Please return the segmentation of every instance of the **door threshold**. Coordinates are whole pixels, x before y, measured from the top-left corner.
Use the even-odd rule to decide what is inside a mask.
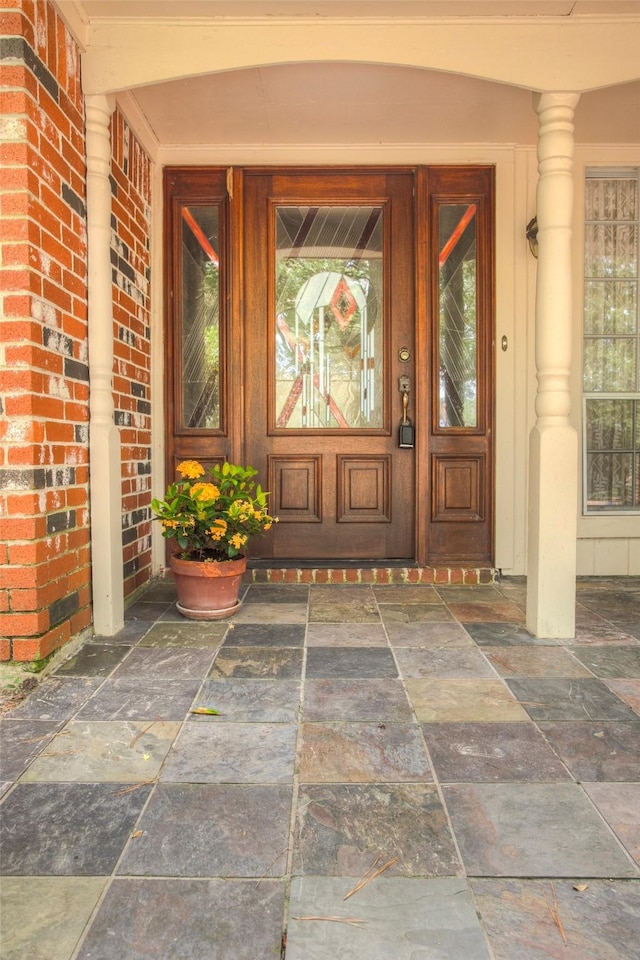
[[[480,585],[497,583],[499,577],[498,570],[492,567],[461,564],[421,566],[411,561],[396,560],[384,561],[310,561],[250,560],[244,580],[249,583],[350,584],[399,584]]]

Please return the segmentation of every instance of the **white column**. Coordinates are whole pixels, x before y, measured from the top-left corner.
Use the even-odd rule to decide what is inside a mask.
[[[574,189],[572,174],[574,139],[573,116],[580,95],[572,93],[544,93],[538,98],[536,109],[539,116],[537,209],[539,253],[537,271],[535,325],[535,356],[537,373],[536,422],[530,436],[530,461],[527,582],[527,627],[536,636],[561,639],[575,636],[575,603],[578,460],[577,435],[569,420],[572,323],[572,280],[571,227]]]
[[[114,420],[113,385],[113,312],[110,250],[111,188],[109,179],[111,164],[109,124],[114,105],[112,99],[101,94],[85,97],[86,113],[88,295],[88,332],[90,399],[90,431],[89,435],[91,544],[94,630],[100,635],[113,636],[124,626],[123,560],[121,522],[122,500],[120,437]]]

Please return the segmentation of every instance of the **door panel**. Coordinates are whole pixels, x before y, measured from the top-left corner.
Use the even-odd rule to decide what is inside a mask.
[[[271,510],[281,521],[255,550],[264,556],[295,559],[377,559],[414,557],[414,452],[398,449],[397,430],[402,408],[396,382],[401,373],[413,377],[413,175],[409,172],[308,172],[246,171],[244,189],[245,437],[245,458],[268,480]],[[400,346],[408,349],[410,360],[403,362],[397,357]]]

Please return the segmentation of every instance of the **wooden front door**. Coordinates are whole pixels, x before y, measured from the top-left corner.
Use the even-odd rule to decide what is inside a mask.
[[[251,541],[251,557],[279,560],[407,560],[422,564],[493,563],[494,418],[494,172],[491,167],[449,167],[329,169],[256,169],[170,168],[165,171],[166,300],[166,476],[172,480],[179,460],[195,458],[207,465],[226,460],[253,465],[280,521],[265,538]],[[402,441],[398,429],[406,417]]]
[[[415,551],[415,467],[413,446],[399,447],[398,427],[404,411],[399,379],[404,376],[408,402],[406,420],[414,415],[411,409],[414,371],[414,240],[413,173],[405,171],[319,172],[247,171],[244,183],[243,300],[245,351],[245,458],[265,478],[271,495],[270,510],[281,521],[264,541],[255,545],[258,555],[282,559],[413,559]]]

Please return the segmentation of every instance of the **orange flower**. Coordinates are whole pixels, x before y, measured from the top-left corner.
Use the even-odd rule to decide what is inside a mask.
[[[192,498],[204,502],[208,502],[215,501],[220,495],[220,491],[214,484],[202,482],[200,482],[193,485],[191,489],[191,494]]]
[[[195,479],[200,476],[204,475],[205,471],[202,465],[198,462],[194,460],[187,460],[180,463],[177,467],[177,472],[181,474],[182,477],[190,479]]]

